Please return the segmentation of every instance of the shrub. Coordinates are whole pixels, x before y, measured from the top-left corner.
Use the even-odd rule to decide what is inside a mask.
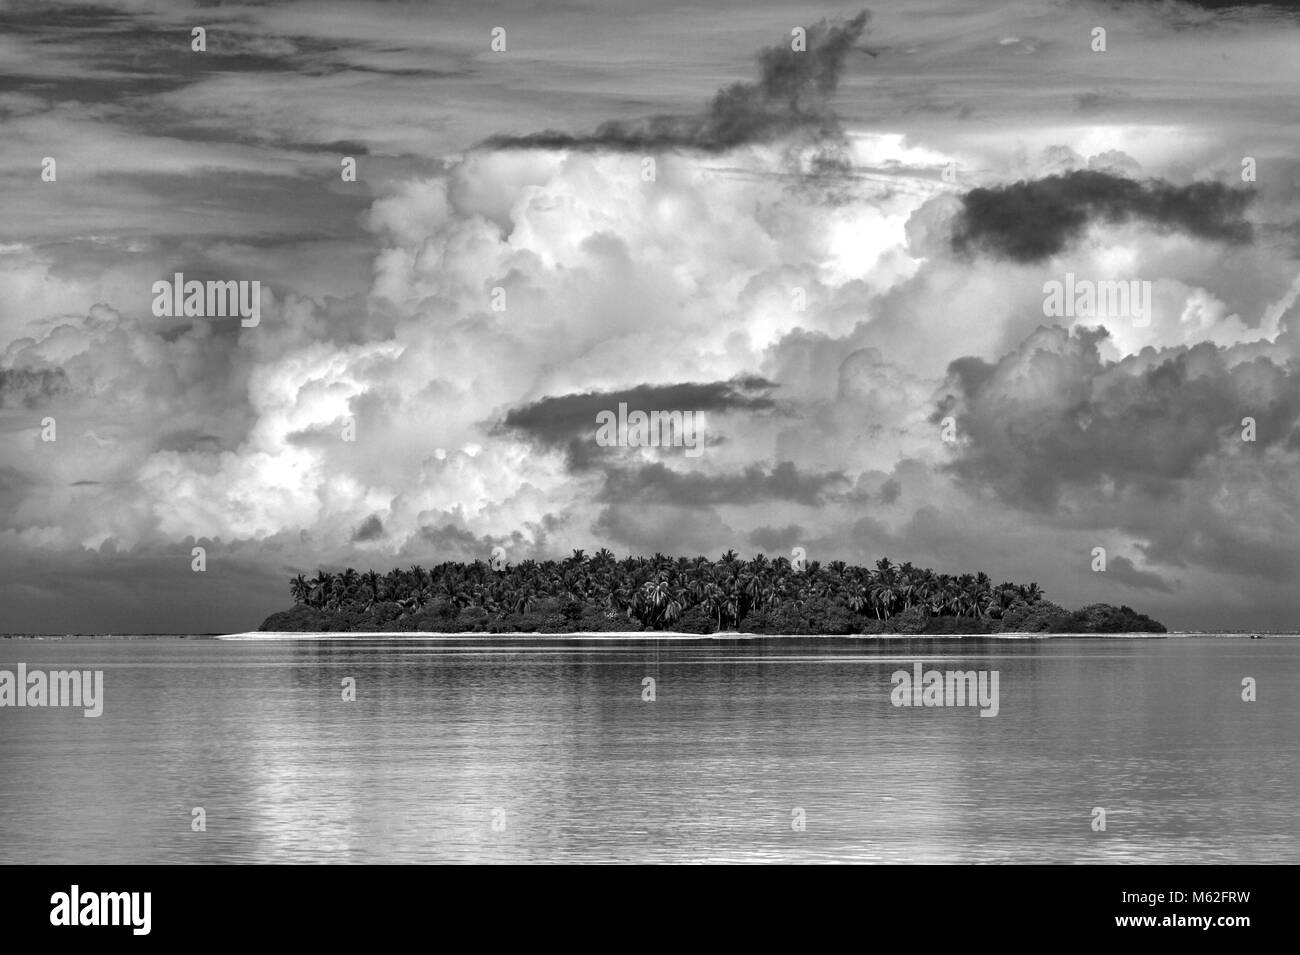
[[[891,631],[900,634],[920,634],[926,632],[929,616],[928,611],[922,606],[913,606],[896,615],[889,621]]]
[[[881,634],[887,632],[886,624],[884,620],[871,616],[861,615],[856,623],[857,628],[855,632],[862,634]]]
[[[273,614],[266,619],[259,629],[264,632],[326,632],[329,628],[329,616],[320,610],[302,605],[297,605],[291,609]]]
[[[960,634],[985,634],[999,632],[999,621],[988,618],[978,618],[957,616],[942,615],[929,617],[924,633],[935,635]]]
[[[1043,600],[1031,605],[1017,599],[1003,614],[1001,624],[1001,632],[1069,632],[1072,628],[1072,615],[1063,608],[1049,601]]]
[[[1166,632],[1166,628],[1146,615],[1138,613],[1126,605],[1119,607],[1103,603],[1098,603],[1084,607],[1070,615],[1070,629],[1082,633]]]
[[[741,622],[740,629],[747,632],[758,634],[776,634],[780,632],[779,628],[776,624],[772,613],[767,610],[755,610],[748,614]]]
[[[709,634],[715,632],[716,626],[716,618],[706,613],[702,607],[697,605],[688,609],[671,625],[671,629],[678,632],[696,634]]]
[[[576,621],[573,629],[586,632],[615,632],[635,629],[635,625],[620,614],[598,608],[587,608]]]

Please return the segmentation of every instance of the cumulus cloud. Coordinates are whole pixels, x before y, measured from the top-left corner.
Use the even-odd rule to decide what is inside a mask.
[[[675,554],[806,546],[814,560],[891,558],[1042,583],[1062,603],[1133,598],[1169,623],[1286,618],[1297,561],[1296,398],[1294,130],[1274,121],[1293,100],[1292,34],[1241,23],[1218,34],[1223,57],[1192,61],[1166,10],[1112,13],[1144,31],[1140,56],[1115,43],[1099,82],[1081,8],[1031,4],[969,16],[891,19],[871,76],[854,69],[867,17],[813,26],[806,55],[779,44],[760,55],[757,80],[722,89],[700,113],[689,109],[718,84],[718,44],[744,51],[783,36],[788,12],[776,4],[735,16],[681,9],[668,29],[649,11],[618,15],[710,43],[653,49],[619,18],[604,37],[563,35],[594,10],[511,13],[511,55],[491,59],[482,29],[460,20],[444,37],[403,39],[406,13],[297,5],[229,8],[241,38],[265,29],[271,40],[160,90],[152,68],[124,104],[76,99],[96,71],[125,83],[128,62],[107,48],[54,88],[30,74],[0,101],[14,125],[0,276],[0,602],[60,627],[59,593],[35,574],[78,576],[74,599],[123,621],[141,599],[166,607],[159,626],[208,605],[215,630],[238,615],[214,600],[267,612],[284,604],[284,576],[302,569],[473,559],[505,545],[513,561],[599,547]],[[173,273],[266,279],[261,326],[153,319],[149,283]],[[1097,278],[1151,278],[1151,324],[1084,316],[1043,328],[1043,285],[1066,269]],[[655,449],[599,449],[590,438],[596,411],[628,407],[705,411],[708,445],[699,459]],[[1244,141],[1260,158],[1255,201],[1228,187]],[[50,144],[61,155],[59,184],[32,190],[32,162]],[[187,540],[210,544],[210,593],[189,573]],[[360,156],[361,182],[340,183],[336,149]],[[40,64],[26,35],[1,40],[32,71]],[[483,136],[554,124],[595,133]],[[114,145],[94,169],[77,160],[91,140]],[[130,561],[157,574],[167,597],[123,571]],[[661,150],[654,182],[643,181],[636,152]],[[1112,572],[1092,575],[1086,555],[1106,545]],[[264,53],[283,53],[269,99]],[[40,442],[39,420],[57,417],[59,441]],[[941,440],[941,417],[957,417],[957,445]],[[1239,437],[1246,415],[1256,418],[1257,441]],[[817,172],[835,159],[835,189]]]
[[[1117,532],[1139,542],[1146,559],[1270,579],[1280,578],[1300,568],[1300,554],[1284,540],[1300,526],[1300,500],[1288,476],[1300,462],[1300,378],[1293,363],[1252,356],[1247,348],[1225,349],[1206,343],[1188,348],[1149,350],[1114,363],[1103,360],[1099,350],[1105,331],[1043,328],[995,364],[967,360],[955,363],[935,415],[954,415],[959,436],[946,467],[968,488],[992,490],[1005,503],[1061,526],[1092,529],[1101,537]],[[1127,573],[1129,581],[1156,582]]]
[[[1156,494],[1173,492],[1173,483],[1192,475],[1207,457],[1241,451],[1244,416],[1256,421],[1253,454],[1294,445],[1300,423],[1300,374],[1265,357],[1235,362],[1231,353],[1207,343],[1187,349],[1145,352],[1116,363],[1102,360],[1098,347],[1105,330],[1043,328],[993,365],[975,361],[955,362],[950,380],[954,390],[941,401],[937,415],[954,413],[964,439],[952,468],[964,478],[989,485],[1011,500],[1048,507],[1055,504],[1065,486],[1107,488],[1120,493],[1133,484]]]

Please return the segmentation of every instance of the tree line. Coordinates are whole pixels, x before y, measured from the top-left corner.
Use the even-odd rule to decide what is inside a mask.
[[[298,574],[289,583],[296,610],[272,616],[262,629],[309,630],[409,629],[494,631],[665,630],[706,633],[736,629],[776,633],[937,632],[990,632],[1016,630],[1163,630],[1160,625],[1126,607],[1097,604],[1073,614],[1047,601],[1039,584],[995,583],[983,573],[951,575],[882,558],[871,568],[834,561],[824,564],[758,555],[746,561],[730,550],[719,559],[655,556],[618,559],[605,547],[589,557],[580,549],[564,560],[526,560],[516,564],[480,560],[359,573],[354,567],[335,573],[321,569],[313,578]]]

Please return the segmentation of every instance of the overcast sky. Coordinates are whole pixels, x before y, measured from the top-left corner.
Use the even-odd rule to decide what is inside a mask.
[[[1300,15],[1280,5],[894,0],[862,6],[730,1],[693,7],[640,3],[199,3],[107,0],[94,6],[45,1],[0,6],[0,631],[198,631],[247,630],[287,603],[290,573],[484,558],[500,544],[513,562],[608,546],[617,554],[788,554],[872,564],[878,557],[1041,585],[1060,604],[1127,603],[1178,629],[1298,627],[1300,595],[1300,306]],[[152,315],[152,284],[174,274],[262,282],[262,323]],[[595,415],[622,403],[645,410],[700,410],[706,419],[705,453],[596,446]],[[1044,315],[1044,283],[1076,279],[1150,282],[1151,317]],[[790,52],[793,27],[809,31],[802,60]],[[207,548],[207,572],[190,570],[195,541]],[[356,158],[358,182],[342,181],[340,160]],[[207,29],[207,52],[191,50],[191,28]],[[1107,548],[1107,572],[1093,573],[1093,547]],[[57,441],[41,441],[43,418],[56,419]],[[42,182],[43,158],[56,159],[57,181]],[[492,28],[505,28],[505,52],[490,49]],[[1242,440],[1242,418],[1255,418],[1256,441]]]

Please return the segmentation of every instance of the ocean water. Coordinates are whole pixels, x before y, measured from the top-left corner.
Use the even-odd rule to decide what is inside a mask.
[[[1003,640],[802,638],[617,640],[458,637],[240,641],[186,638],[0,640],[0,669],[104,671],[103,714],[91,719],[75,708],[0,707],[0,863],[455,862],[1246,862],[1300,862],[1300,745],[1300,641],[1297,637]],[[998,672],[997,715],[981,716],[979,706],[894,706],[892,674],[922,669]],[[1242,700],[1245,678],[1256,680],[1255,702]],[[196,808],[202,808],[205,831],[193,831]],[[355,701],[343,700],[348,679],[355,681]]]

